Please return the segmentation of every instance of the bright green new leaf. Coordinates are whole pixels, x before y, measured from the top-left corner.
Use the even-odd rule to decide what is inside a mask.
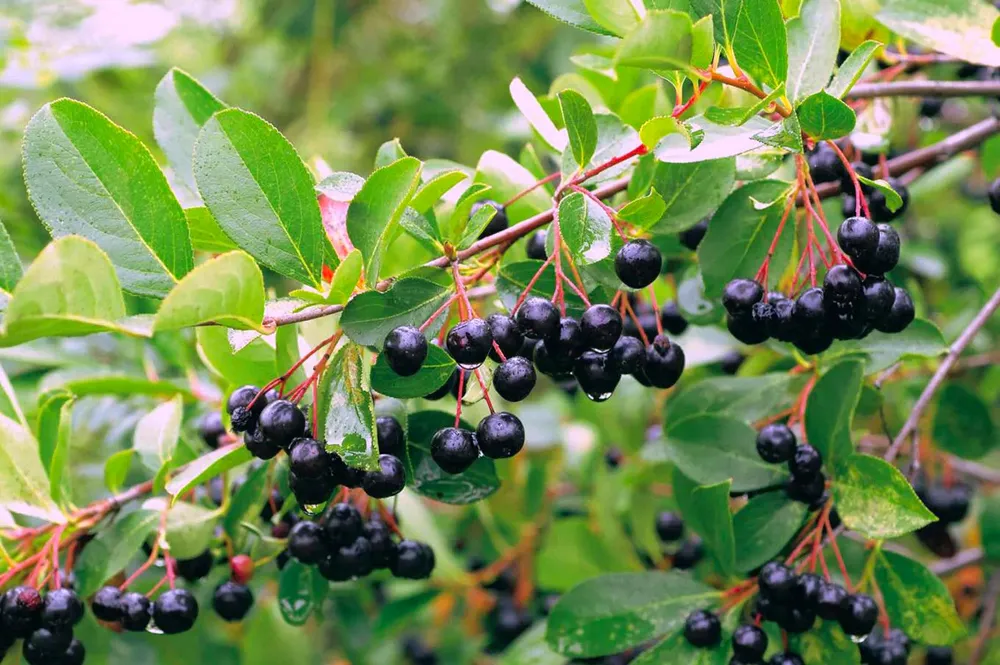
[[[979,517],[979,524],[983,549],[988,560],[992,562],[1000,561],[1000,495],[993,495],[985,499],[982,512]]]
[[[675,468],[673,475],[673,483],[674,495],[685,521],[685,525],[701,536],[711,554],[723,573],[732,573],[736,567],[736,558],[733,516],[729,509],[729,496],[732,485],[731,481],[727,480],[711,485],[698,485]]]
[[[666,208],[656,229],[656,233],[674,233],[688,228],[716,210],[730,193],[735,182],[735,160],[731,158],[685,163],[657,163],[653,176],[653,189],[662,196]]]
[[[936,517],[923,505],[910,484],[900,471],[890,464],[879,458],[861,454],[855,454],[842,461],[833,485],[834,498],[838,513],[846,527],[870,539],[882,539],[899,537],[936,521]]]
[[[689,163],[733,157],[761,147],[766,144],[754,137],[777,124],[760,117],[753,117],[743,124],[735,127],[716,123],[701,115],[684,120],[689,128],[689,134],[669,134],[662,139],[653,152],[659,161],[675,163]]]
[[[559,229],[561,236],[574,260],[581,265],[593,264],[609,256],[612,248],[612,236],[615,232],[610,218],[600,204],[582,193],[574,192],[562,199],[558,207]]]
[[[78,234],[97,243],[110,259],[124,288],[139,295],[162,298],[194,265],[187,223],[182,209],[170,189],[166,179],[146,147],[134,136],[91,107],[73,100],[62,99],[43,106],[34,116],[25,130],[24,149],[24,175],[29,197],[36,212],[55,238]]]
[[[693,28],[691,17],[684,12],[671,11],[650,11],[638,26],[626,36],[619,46],[615,60],[615,64],[620,66],[649,68],[659,71],[669,71],[684,70],[691,67]]]
[[[398,160],[408,156],[403,148],[399,139],[395,138],[383,143],[376,152],[374,165],[375,171],[389,165]]]
[[[758,82],[773,88],[784,82],[788,71],[788,52],[786,28],[778,3],[774,0],[719,0],[717,4],[722,6],[722,15],[725,31],[740,67]]]
[[[657,224],[662,218],[666,211],[666,203],[655,189],[646,195],[634,199],[618,210],[617,217],[635,227],[645,230]]]
[[[363,257],[359,250],[355,249],[350,252],[336,268],[325,302],[329,304],[346,304],[361,278],[363,269]]]
[[[135,451],[129,447],[129,449],[121,450],[113,454],[105,461],[104,470],[104,483],[109,492],[116,493],[121,491],[127,477]]]
[[[857,47],[840,66],[836,74],[826,90],[829,94],[837,98],[843,98],[847,93],[861,77],[871,60],[882,46],[880,42],[868,40]]]
[[[966,634],[966,629],[956,610],[955,604],[948,589],[940,578],[919,562],[896,553],[882,550],[876,554],[875,577],[885,602],[885,607],[892,625],[899,627],[912,639],[929,645],[951,645]]]
[[[528,2],[552,17],[569,25],[602,35],[614,36],[614,34],[596,22],[588,12],[584,0],[528,0]]]
[[[157,332],[180,329],[210,322],[229,328],[263,330],[261,326],[264,314],[265,297],[263,277],[257,263],[245,252],[237,250],[213,258],[195,268],[166,297],[156,315],[153,328]]]
[[[63,522],[63,516],[50,497],[50,482],[39,457],[38,444],[30,431],[18,423],[0,414],[0,440],[3,444],[0,448],[0,506],[11,512],[39,518],[51,522]]]
[[[166,491],[175,501],[186,492],[198,485],[252,460],[253,456],[242,442],[236,442],[219,448],[199,458],[187,466],[167,483],[165,487]]]
[[[422,185],[417,191],[410,202],[410,206],[419,213],[424,214],[431,210],[436,202],[449,191],[468,178],[467,174],[460,170],[451,170],[439,174]]]
[[[585,517],[574,517],[555,521],[545,535],[536,559],[536,570],[537,582],[541,587],[562,593],[591,578],[612,572],[628,572],[633,569],[605,543],[599,530]]]
[[[798,651],[806,663],[821,663],[825,665],[860,665],[860,653],[857,644],[843,632],[837,622],[824,621],[817,624],[810,630],[799,637],[799,644]]]
[[[23,266],[12,241],[4,225],[0,222],[0,292],[11,294],[23,273]]]
[[[776,372],[757,376],[737,377],[722,376],[706,378],[685,386],[681,392],[668,400],[665,422],[671,422],[702,413],[728,416],[747,422],[754,422],[791,406],[793,401],[804,384],[804,377],[791,375],[784,372]]]
[[[836,139],[847,135],[854,129],[856,122],[856,114],[846,103],[824,91],[820,91],[804,99],[798,109],[797,114],[802,130],[815,140]]]
[[[369,470],[377,469],[379,452],[375,427],[375,415],[370,383],[371,367],[370,357],[364,348],[354,343],[346,343],[333,357],[321,380],[320,395],[319,419],[327,446],[338,453],[349,466]]]
[[[572,154],[578,165],[586,165],[592,158],[597,145],[597,126],[593,111],[587,101],[580,93],[568,89],[557,94],[564,122],[566,127]]]
[[[664,137],[670,134],[679,133],[684,135],[690,140],[691,137],[687,127],[680,121],[670,116],[658,116],[650,119],[642,124],[639,131],[640,139],[645,146],[650,149],[654,149]]]
[[[585,7],[596,22],[615,35],[622,36],[631,30],[639,21],[639,16],[630,0],[583,0]]]
[[[864,374],[864,366],[860,360],[846,360],[830,367],[816,383],[810,392],[806,405],[805,424],[806,438],[823,456],[825,462],[835,475],[839,474],[841,466],[854,450],[851,438],[851,428],[855,410],[859,401]]]
[[[147,469],[155,474],[170,464],[180,436],[180,428],[183,411],[183,403],[179,395],[160,405],[140,419],[136,426],[133,439],[133,447],[140,461]]]
[[[794,103],[822,90],[829,81],[834,69],[840,42],[840,0],[804,0],[797,16],[787,22],[788,56],[788,71],[785,85],[788,97]]]

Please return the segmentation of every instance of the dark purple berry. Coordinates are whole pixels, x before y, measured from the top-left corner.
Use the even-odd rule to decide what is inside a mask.
[[[927,648],[925,661],[925,665],[953,665],[954,660],[953,655],[953,650],[949,647],[941,647],[931,646]],[[994,206],[995,211],[997,206]],[[991,200],[992,203],[992,195]]]
[[[501,397],[507,401],[516,402],[523,400],[530,394],[536,383],[536,371],[530,360],[519,356],[512,356],[499,365],[493,374],[493,386]]]
[[[24,640],[22,653],[28,665],[50,665],[55,662],[55,658],[63,653],[69,646],[73,638],[73,633],[71,629],[66,627],[48,627],[42,626],[30,633]]]
[[[405,434],[401,425],[397,419],[391,416],[378,416],[376,420],[377,437],[379,452],[396,456],[402,458],[405,450]]]
[[[455,427],[448,427],[437,431],[432,439],[430,451],[432,458],[443,471],[452,474],[459,474],[468,469],[479,457],[480,452],[475,433]]]
[[[794,478],[803,478],[812,477],[820,472],[822,465],[822,457],[818,450],[807,444],[801,444],[795,449],[793,457],[788,461],[788,467]]]
[[[396,555],[390,566],[390,570],[395,577],[409,579],[425,579],[429,577],[435,566],[435,558],[433,550],[426,544],[410,540],[404,540],[397,544]]]
[[[817,613],[823,620],[830,621],[837,620],[840,614],[840,608],[847,596],[846,590],[841,586],[831,582],[825,582],[821,587],[818,593],[815,606]]]
[[[854,260],[856,268],[867,274],[882,275],[895,268],[899,260],[901,243],[899,234],[893,227],[885,223],[881,223],[876,226],[878,233],[878,241],[875,249],[871,255]]]
[[[95,595],[92,601],[91,608],[95,617],[102,621],[109,622],[116,622],[122,619],[122,594],[116,586],[104,586]]]
[[[290,531],[288,539],[288,552],[296,559],[302,563],[310,565],[317,564],[328,555],[329,551],[323,527],[314,522],[304,520],[295,524]]]
[[[253,604],[254,599],[251,590],[245,585],[230,581],[225,581],[216,588],[213,595],[213,607],[220,618],[227,622],[235,622],[240,621],[247,615]]]
[[[872,325],[876,325],[884,320],[891,310],[895,297],[895,291],[893,285],[883,277],[876,275],[869,275],[862,281],[867,322]]]
[[[793,571],[778,561],[771,561],[764,565],[758,577],[758,582],[761,594],[773,601],[780,603],[786,603],[791,600],[795,586],[796,577]]]
[[[300,438],[293,441],[289,451],[289,469],[301,480],[324,478],[330,475],[332,471],[332,461],[323,444],[311,438]]]
[[[790,498],[805,504],[812,506],[816,504],[823,498],[825,490],[825,477],[821,472],[810,476],[805,476],[793,477],[786,488],[786,492]]]
[[[878,617],[878,608],[873,598],[865,594],[860,593],[847,596],[841,604],[841,609],[838,620],[845,633],[849,635],[858,637],[868,635],[875,627]]]
[[[482,319],[474,318],[458,323],[449,331],[446,340],[446,347],[448,352],[459,365],[467,369],[475,368],[483,363],[492,349],[493,338],[489,325]]]
[[[219,445],[219,441],[221,437],[225,436],[226,431],[220,412],[214,411],[203,415],[199,422],[199,433],[203,441],[212,449],[216,449]]]
[[[487,225],[479,235],[480,239],[494,235],[508,228],[509,222],[506,210],[500,203],[490,200],[483,200],[474,202],[470,209],[470,219],[482,208],[488,205],[494,208],[496,212]]]
[[[755,663],[761,661],[767,649],[768,643],[768,637],[761,628],[751,624],[742,624],[735,629],[732,638],[732,645],[734,656],[747,663]]]
[[[662,265],[662,256],[659,250],[650,242],[640,239],[627,242],[617,253],[615,259],[615,270],[618,277],[625,285],[635,289],[641,289],[649,285],[659,276]]]
[[[684,635],[690,645],[700,648],[711,648],[721,643],[721,623],[717,615],[705,610],[696,610],[687,617],[685,622]]]
[[[700,538],[694,537],[690,537],[682,543],[680,547],[673,556],[673,567],[679,570],[688,570],[693,568],[703,559],[705,552],[703,543]]]
[[[820,143],[816,150],[808,159],[810,175],[815,184],[839,181],[844,175],[845,171],[843,163],[837,153],[830,147],[824,143]]]
[[[558,335],[560,318],[559,311],[552,302],[540,297],[530,297],[525,300],[517,310],[515,317],[516,322],[524,335],[538,339],[548,339]]]
[[[798,654],[791,652],[784,652],[773,655],[768,661],[768,665],[805,665],[804,661]]]
[[[646,348],[638,338],[630,336],[621,336],[608,354],[609,358],[621,374],[633,374],[640,371],[645,367],[646,357]]]
[[[769,333],[766,325],[750,315],[740,317],[728,313],[726,318],[727,328],[734,338],[743,343],[749,345],[760,344],[768,339]]]
[[[664,511],[659,513],[656,518],[656,531],[660,540],[664,542],[674,542],[680,540],[684,533],[684,523],[680,516],[674,512]]]
[[[894,294],[894,302],[888,313],[876,327],[882,332],[889,333],[899,333],[906,329],[915,317],[915,310],[913,302],[908,292],[900,287],[895,287]]]
[[[191,593],[185,589],[172,589],[161,594],[153,604],[153,619],[157,627],[165,634],[177,634],[185,632],[192,628],[198,616],[199,610],[197,601]]]
[[[0,602],[0,627],[4,633],[17,638],[25,638],[35,630],[40,625],[43,606],[43,600],[37,590],[29,586],[18,586],[7,591]]]
[[[428,354],[428,342],[420,330],[411,326],[400,326],[390,331],[383,342],[383,353],[390,368],[399,376],[411,376],[419,372]]]
[[[795,435],[789,427],[782,423],[772,423],[765,426],[759,431],[756,441],[757,452],[764,461],[773,464],[785,463],[791,460],[796,450],[797,442]]]
[[[300,478],[293,472],[289,472],[288,478],[289,486],[296,499],[300,505],[317,505],[328,501],[336,485],[335,479],[332,475],[315,478]]]
[[[547,258],[546,241],[546,231],[542,230],[538,230],[533,233],[527,241],[526,250],[527,258],[535,260],[543,261]]]
[[[493,341],[505,358],[510,358],[516,354],[522,346],[524,341],[524,336],[514,319],[503,314],[495,313],[487,317],[486,321],[491,333]],[[492,345],[488,356],[499,362],[503,359]]]
[[[734,317],[748,317],[751,313],[753,305],[761,301],[765,292],[761,284],[753,280],[739,278],[731,281],[725,287],[722,298],[722,302],[727,311]]]
[[[608,354],[604,354],[593,351],[586,351],[577,358],[574,368],[574,375],[581,389],[592,399],[596,401],[603,401],[609,398],[614,391],[621,379],[621,374],[614,362],[610,359]]]
[[[248,385],[237,389],[230,395],[227,401],[227,413],[233,416],[237,409],[241,407],[250,411],[254,418],[259,415],[266,405],[266,401],[262,399],[254,401],[259,391],[257,387]],[[252,408],[249,406],[253,403]]]
[[[324,529],[328,543],[336,547],[348,545],[363,534],[364,524],[361,514],[354,506],[348,503],[337,503],[330,507],[324,518]]]
[[[84,604],[74,591],[62,588],[49,591],[44,598],[41,622],[43,626],[52,627],[63,627],[70,628],[78,623],[82,619],[84,612]]]
[[[617,310],[607,304],[596,304],[585,310],[580,320],[580,326],[583,346],[598,351],[608,351],[621,336],[623,325],[621,316]]]
[[[152,609],[152,605],[149,599],[142,594],[135,592],[128,592],[121,595],[121,621],[122,625],[127,631],[134,632],[140,632],[145,630],[151,618]]]
[[[995,213],[1000,214],[1000,178],[996,178],[990,185],[988,191],[988,196],[991,207]]]
[[[873,219],[879,222],[889,222],[902,216],[908,208],[910,197],[908,189],[902,182],[892,177],[886,178],[886,180],[889,185],[899,196],[903,204],[895,211],[890,210],[885,192],[880,189],[875,189],[870,198],[870,207]]]
[[[361,486],[370,497],[381,499],[388,498],[397,494],[404,488],[406,479],[404,467],[399,458],[391,455],[381,454],[378,461],[380,468],[376,471],[366,472],[361,481]]]
[[[679,233],[679,239],[682,245],[692,251],[696,251],[704,237],[708,229],[709,219],[707,218],[700,221],[693,226]]]
[[[200,554],[190,559],[179,559],[175,561],[176,571],[182,578],[189,582],[194,582],[207,576],[211,571],[215,562],[215,558],[210,550],[207,549]]]
[[[514,415],[508,412],[496,412],[482,419],[477,427],[475,440],[483,455],[495,459],[508,458],[514,456],[523,448],[525,441],[525,430],[521,421]]]
[[[864,263],[873,259],[878,248],[879,242],[879,231],[875,224],[865,217],[850,217],[843,222],[838,229],[837,236],[838,243],[843,251],[849,256],[860,269],[864,270],[858,262]]]
[[[678,344],[673,343],[664,335],[658,335],[646,349],[646,362],[642,373],[652,386],[659,388],[669,388],[676,384],[683,372],[685,364],[685,358],[683,350]]]

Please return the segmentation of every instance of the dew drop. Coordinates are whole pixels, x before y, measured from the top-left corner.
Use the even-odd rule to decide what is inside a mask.
[[[151,618],[145,630],[149,633],[153,634],[160,635],[164,634],[163,630],[158,627],[153,619]]]
[[[327,502],[317,504],[309,504],[301,506],[302,511],[308,516],[313,517],[317,516],[322,514],[328,504]]]
[[[477,363],[467,364],[457,363],[459,368],[469,371],[475,370],[480,367],[483,363]],[[467,382],[470,377],[466,377]]]
[[[603,402],[609,399],[613,394],[613,392],[605,392],[607,393],[591,394],[587,394],[588,398],[595,402]]]
[[[851,641],[856,644],[860,644],[866,641],[869,635],[864,635],[860,636],[850,635]]]

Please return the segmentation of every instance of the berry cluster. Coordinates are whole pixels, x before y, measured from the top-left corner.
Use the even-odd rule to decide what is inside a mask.
[[[829,182],[840,182],[844,217],[854,216],[858,211],[857,191],[854,181],[837,152],[828,143],[820,143],[810,156],[808,162],[812,179],[817,184]],[[895,212],[889,209],[885,192],[859,180],[861,190],[873,219],[877,222],[889,222],[901,216],[908,208],[910,196],[907,188],[897,179],[889,177],[885,180],[902,199],[902,204]],[[855,175],[871,180],[875,178],[872,166],[862,160],[851,163],[851,169]],[[877,155],[872,155],[872,160],[877,162]]]
[[[930,511],[939,519],[923,527],[916,532],[917,538],[929,549],[937,555],[943,557],[951,557],[957,553],[957,544],[949,531],[949,527],[964,520],[968,514],[973,491],[970,486],[962,482],[953,480],[949,483],[935,482],[930,483],[921,477],[915,484],[914,488],[919,498]]]
[[[61,588],[48,591],[44,597],[32,586],[17,586],[5,592],[0,600],[0,660],[19,638],[23,641],[22,654],[27,665],[81,665],[85,658],[85,650],[81,642],[74,638],[73,629],[83,617],[84,605],[75,592],[70,589]]]
[[[171,589],[161,594],[154,602],[139,592],[123,592],[113,586],[106,586],[99,590],[93,599],[91,607],[95,617],[104,622],[119,625],[123,630],[139,632],[149,629],[156,630],[165,634],[177,634],[185,632],[192,628],[199,614],[198,602],[192,594],[185,589]]]
[[[670,544],[680,542],[671,559],[672,569],[685,570],[693,568],[704,556],[704,544],[697,536],[691,535],[685,538],[685,526],[681,517],[674,512],[664,511],[658,514],[656,518],[655,527],[658,537],[662,542]]]
[[[773,464],[786,464],[792,476],[786,488],[787,495],[793,499],[809,505],[813,509],[819,509],[827,500],[825,476],[822,471],[822,457],[818,450],[807,444],[798,444],[795,434],[787,425],[780,423],[773,423],[763,427],[758,433],[756,445],[759,456],[766,462]]]
[[[348,503],[335,503],[316,521],[303,520],[295,522],[288,535],[288,553],[302,564],[316,565],[323,577],[331,581],[345,581],[366,576],[377,570],[388,569],[396,578],[424,579],[430,576],[435,564],[434,551],[426,544],[411,540],[394,541],[392,530],[386,522],[376,514],[365,520],[358,509]]]
[[[899,629],[891,629],[888,633],[878,630],[873,631],[864,642],[859,645],[861,662],[866,665],[907,665],[912,646],[909,638]],[[926,665],[939,665],[935,659],[937,655],[928,650],[926,661]],[[951,663],[951,652],[949,648],[947,652],[948,658],[947,663]]]

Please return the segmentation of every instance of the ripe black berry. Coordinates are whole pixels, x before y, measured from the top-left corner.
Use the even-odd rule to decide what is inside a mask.
[[[878,233],[878,240],[876,248],[872,254],[854,260],[856,267],[860,270],[868,274],[882,275],[894,269],[899,262],[901,242],[898,232],[891,226],[885,223],[881,223],[876,226]]]
[[[881,322],[876,325],[877,330],[887,333],[896,333],[901,332],[906,329],[915,317],[915,311],[913,302],[908,292],[900,287],[895,287],[894,292],[894,302],[888,313]]]
[[[831,621],[836,620],[840,614],[840,609],[847,596],[846,590],[841,586],[831,582],[824,582],[818,593],[815,606],[818,616],[824,620]]]
[[[496,212],[490,221],[480,234],[480,239],[493,235],[508,228],[509,222],[505,209],[500,203],[490,200],[483,200],[474,202],[470,210],[470,219],[483,207],[488,205],[494,208]]]
[[[862,295],[861,280],[857,272],[848,265],[836,265],[831,268],[824,279],[823,293],[824,301],[827,305],[831,303],[848,303],[857,301]]]
[[[656,519],[656,531],[660,540],[664,542],[674,542],[678,540],[683,536],[684,530],[684,523],[680,516],[673,512],[665,511],[658,513]]]
[[[995,213],[1000,214],[1000,178],[996,178],[990,185],[988,191],[988,195],[991,207]]]
[[[293,441],[289,453],[289,468],[300,480],[317,479],[330,475],[332,469],[331,458],[322,443],[310,438],[300,438]],[[380,449],[382,448],[380,440]]]
[[[277,443],[273,442],[265,436],[260,428],[255,428],[254,430],[244,434],[244,443],[246,447],[253,455],[259,459],[266,460],[273,459],[281,450]],[[238,414],[242,407],[236,411]],[[244,413],[247,410],[243,409]]]
[[[820,143],[816,150],[808,159],[808,163],[810,170],[810,174],[815,184],[838,181],[843,177],[845,170],[842,162],[836,152],[826,144]]]
[[[753,280],[738,278],[727,283],[722,296],[722,302],[727,311],[734,317],[746,317],[750,316],[753,305],[762,300],[764,291],[760,283]]]
[[[230,581],[226,581],[216,587],[213,597],[213,607],[216,612],[224,621],[231,622],[241,621],[247,614],[252,607],[254,598],[250,589],[245,585]]]
[[[336,480],[332,475],[322,476],[315,478],[300,478],[293,472],[289,472],[288,478],[289,486],[296,499],[300,505],[314,505],[326,502],[330,497],[336,484]]]
[[[450,355],[461,366],[467,369],[475,368],[483,363],[491,350],[493,340],[489,325],[483,319],[474,318],[458,323],[449,331],[446,340],[446,347]]]
[[[122,595],[118,588],[113,586],[105,586],[96,593],[92,601],[91,608],[95,617],[102,621],[109,622],[118,622],[122,617],[122,610],[121,599]]]
[[[84,605],[75,592],[68,589],[61,588],[49,591],[44,598],[41,620],[42,625],[49,627],[71,627],[75,625],[82,619],[84,612]]]
[[[161,594],[153,604],[153,619],[157,627],[165,634],[177,634],[185,632],[192,628],[197,618],[199,610],[197,601],[191,593],[185,589],[172,589]]]
[[[768,339],[769,335],[766,325],[750,316],[742,317],[736,317],[728,313],[726,318],[727,328],[734,338],[745,344],[752,345],[762,343]]]
[[[552,342],[543,340],[538,342],[535,347],[533,359],[536,369],[540,372],[549,376],[556,377],[564,377],[572,371],[574,358],[568,356],[564,356],[554,353],[550,348]]]
[[[394,559],[390,565],[390,570],[395,577],[409,579],[424,579],[429,577],[435,565],[435,558],[433,550],[426,544],[410,540],[404,540],[398,543]]]
[[[123,627],[127,630],[133,632],[140,632],[145,630],[151,618],[151,603],[149,599],[142,594],[135,592],[128,592],[121,595],[121,622]]]
[[[333,505],[324,517],[325,526],[324,527],[328,543],[334,546],[344,546],[350,544],[363,533],[364,523],[360,513],[354,506],[348,503],[338,503]]]
[[[480,452],[475,433],[455,427],[448,427],[437,431],[432,439],[430,452],[433,460],[447,473],[456,474],[462,473],[472,465],[479,457]]]
[[[893,285],[883,277],[876,275],[869,275],[862,281],[867,322],[871,325],[876,325],[885,319],[891,310],[895,297],[895,291]]]
[[[509,358],[515,355],[523,345],[524,336],[514,319],[503,314],[493,313],[486,320],[492,335],[492,339],[499,348],[505,358]],[[492,345],[488,355],[497,362],[501,361],[501,357]]]
[[[812,573],[803,573],[797,577],[793,594],[793,601],[797,606],[814,611],[815,611],[819,599],[820,593],[827,582],[821,577]]]
[[[365,473],[361,480],[361,486],[368,495],[373,498],[387,498],[398,494],[405,486],[406,479],[404,467],[400,459],[392,455],[383,454],[379,455],[379,470]]]
[[[617,310],[607,304],[596,304],[585,310],[580,320],[580,328],[582,335],[582,342],[585,347],[599,351],[608,351],[621,336],[623,325],[622,318]]]
[[[872,180],[874,175],[871,166],[861,161],[856,161],[851,164],[851,168],[857,176],[863,177]],[[845,168],[845,171],[841,178],[841,192],[855,193],[856,191],[853,180]],[[873,190],[872,186],[858,180],[863,194],[869,194]]]
[[[676,301],[667,301],[660,310],[660,320],[665,331],[673,335],[680,335],[685,332],[688,327],[688,322],[681,313]]]
[[[295,524],[290,531],[288,539],[288,552],[301,563],[308,564],[316,564],[327,556],[329,552],[323,528],[318,524],[314,522],[304,520]]]
[[[417,328],[410,326],[401,326],[392,330],[386,337],[383,344],[383,352],[390,367],[398,376],[412,376],[420,370],[428,354],[428,343],[422,332]]]
[[[791,600],[795,586],[796,577],[793,571],[778,561],[771,561],[764,565],[758,577],[760,592],[770,600],[780,603],[786,603]]]
[[[638,338],[630,336],[621,336],[607,355],[622,374],[633,374],[640,371],[645,367],[646,357],[646,348]]]
[[[558,335],[560,318],[559,312],[553,303],[541,297],[530,297],[525,300],[518,309],[515,315],[515,319],[523,334],[538,339],[548,339]]]
[[[202,439],[210,448],[214,449],[218,447],[220,438],[226,434],[226,430],[220,412],[214,411],[204,414],[199,422],[199,433]]]
[[[949,647],[938,647],[932,646],[927,648],[925,665],[953,665],[953,650]]]
[[[40,625],[43,604],[43,600],[37,590],[28,586],[19,586],[7,591],[0,602],[0,626],[6,634],[19,638],[25,638]]]
[[[746,663],[753,663],[761,661],[767,649],[768,643],[768,637],[761,628],[751,624],[742,624],[735,629],[732,638],[732,646],[735,657]]]
[[[531,259],[544,261],[547,257],[546,244],[546,231],[542,230],[537,230],[529,238],[527,242],[526,251],[527,257]]]
[[[811,477],[817,474],[821,470],[822,464],[822,457],[818,450],[807,444],[801,444],[795,449],[793,457],[788,461],[788,467],[794,478],[802,478]]]
[[[873,598],[865,594],[860,593],[847,596],[841,604],[841,609],[838,620],[845,633],[854,636],[864,636],[869,634],[875,626],[878,618],[878,608]]]
[[[255,419],[267,404],[263,399],[254,401],[259,389],[254,386],[247,385],[237,389],[230,395],[227,401],[227,411],[232,417],[238,408],[248,409]],[[253,403],[252,409],[248,408],[252,401]]]
[[[724,374],[731,375],[735,375],[739,370],[746,358],[747,357],[738,351],[729,351],[720,361],[720,368]]]
[[[842,223],[837,232],[837,239],[841,248],[857,265],[859,260],[864,263],[873,259],[879,244],[879,231],[875,224],[865,217],[850,217]]]
[[[813,287],[801,293],[794,303],[793,318],[797,326],[803,331],[813,331],[826,322],[826,312],[823,289],[817,287]]]
[[[642,373],[652,386],[659,388],[669,388],[676,384],[683,372],[685,364],[685,356],[682,348],[668,339],[665,335],[658,335],[646,349],[646,362]]]
[[[594,351],[585,351],[576,361],[574,367],[574,375],[581,389],[592,399],[596,401],[603,401],[609,398],[621,380],[621,374],[614,362],[605,354]]]
[[[514,456],[523,448],[525,440],[525,431],[522,422],[514,415],[508,412],[497,412],[482,419],[477,427],[475,439],[483,455],[494,459],[507,458]]]
[[[371,563],[374,569],[387,568],[395,555],[396,547],[389,528],[376,513],[364,525],[363,536],[369,542],[371,550]]]
[[[550,355],[559,362],[570,361],[576,358],[584,349],[584,341],[583,332],[579,321],[571,317],[561,317],[559,325],[559,331],[557,336],[545,340],[545,345]]]
[[[43,627],[36,629],[24,639],[22,653],[28,665],[49,665],[55,657],[63,653],[69,646],[73,638],[72,630],[65,627]]]
[[[662,256],[659,250],[650,242],[641,239],[629,241],[617,252],[615,259],[615,270],[618,277],[625,285],[635,289],[640,289],[649,285],[659,276],[662,265]]]
[[[679,239],[682,245],[692,251],[696,251],[707,231],[709,221],[707,218],[700,221],[690,228],[679,233]]]
[[[796,653],[786,651],[786,652],[776,654],[771,657],[768,662],[768,665],[805,665],[803,659]]]
[[[59,659],[59,665],[83,665],[86,655],[86,651],[84,646],[80,640],[75,638],[71,640],[70,644]]]
[[[371,573],[374,569],[371,544],[365,537],[360,536],[351,543],[340,548],[335,554],[336,565],[350,578],[364,577]]]
[[[493,375],[493,386],[501,397],[507,401],[516,402],[523,400],[530,394],[536,383],[536,376],[535,369],[531,362],[523,357],[512,356],[498,366]]]
[[[680,547],[673,557],[672,563],[674,568],[681,570],[687,570],[695,567],[705,555],[704,545],[700,538],[694,537],[690,537],[682,543]]]
[[[405,450],[405,435],[402,427],[398,420],[391,416],[380,416],[376,418],[377,440],[380,453],[390,454],[401,458]]]
[[[786,489],[788,496],[794,500],[813,506],[823,498],[825,490],[825,477],[821,472],[810,476],[793,476]]]
[[[176,560],[176,570],[179,575],[187,581],[192,582],[202,579],[210,573],[214,565],[215,561],[211,551],[207,549],[199,555],[190,559]]]
[[[721,623],[714,613],[704,610],[695,610],[686,618],[684,632],[685,639],[692,645],[699,648],[709,648],[718,645],[721,641]]]
[[[774,464],[784,463],[790,461],[796,450],[797,442],[795,435],[789,427],[782,423],[772,423],[765,426],[759,431],[756,441],[757,452],[764,461]]]
[[[813,331],[808,333],[803,333],[798,337],[794,341],[795,346],[804,353],[808,355],[819,354],[826,350],[832,345],[833,337],[828,332],[822,331]]]

